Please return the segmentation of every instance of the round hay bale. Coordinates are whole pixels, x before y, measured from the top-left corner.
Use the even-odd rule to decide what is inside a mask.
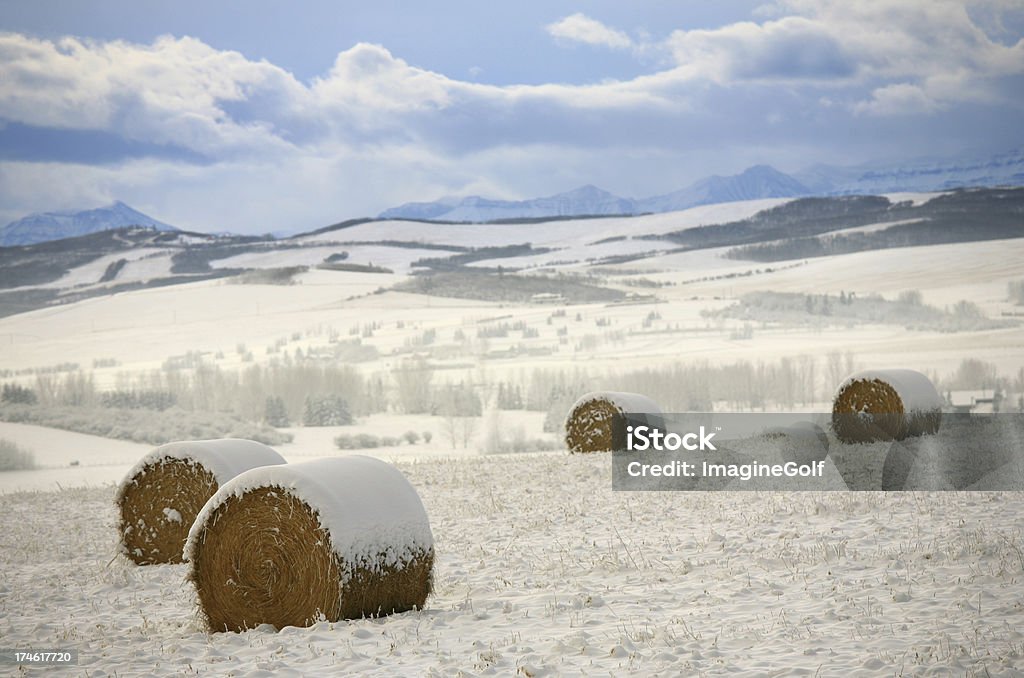
[[[897,440],[937,432],[941,422],[942,399],[929,379],[918,371],[905,369],[865,370],[850,376],[840,386],[835,395],[832,414],[832,427],[838,439],[845,443],[854,443]]]
[[[594,392],[583,396],[571,408],[565,423],[565,442],[571,453],[583,453],[624,450],[626,446],[626,426],[646,425],[652,427],[663,428],[662,410],[654,401],[640,394],[624,392]]]
[[[431,590],[434,552],[428,517],[416,491],[397,468],[375,458],[354,455],[251,470],[226,483],[202,509],[189,534],[184,556],[191,563],[190,578],[196,588],[200,607],[211,631],[242,631],[266,623],[276,627],[307,626],[322,620],[332,621],[382,615],[422,608]]]
[[[116,499],[120,517],[121,551],[138,565],[181,562],[184,543],[195,516],[220,486],[243,471],[259,466],[285,463],[284,459],[270,447],[255,441],[236,439],[172,442],[157,448],[142,458],[128,473],[117,490]]]

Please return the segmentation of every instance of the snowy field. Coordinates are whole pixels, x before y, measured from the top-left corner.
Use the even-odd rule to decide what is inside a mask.
[[[1024,238],[873,251],[768,265],[725,258],[723,249],[667,254],[609,266],[587,260],[661,245],[628,238],[745,217],[781,201],[755,201],[641,217],[566,221],[536,225],[431,225],[397,221],[361,225],[305,238],[301,249],[243,254],[214,266],[311,265],[343,249],[351,262],[386,266],[393,274],[309,270],[285,286],[214,280],[122,293],[0,318],[0,367],[11,381],[37,389],[57,365],[76,362],[102,392],[154,376],[188,373],[166,365],[193,355],[224,375],[315,355],[385,384],[387,404],[347,426],[281,428],[295,440],[275,447],[289,462],[342,454],[333,441],[341,434],[396,438],[411,430],[423,439],[365,452],[398,464],[424,499],[437,543],[436,588],[425,610],[382,619],[319,624],[311,628],[210,635],[202,627],[184,565],[137,567],[118,555],[113,485],[153,446],[27,425],[0,422],[0,437],[35,454],[36,470],[0,472],[0,648],[78,648],[82,662],[65,674],[86,676],[173,675],[598,675],[1015,676],[1024,673],[1024,494],[1011,492],[656,492],[612,492],[611,458],[555,452],[485,455],[491,432],[519,430],[531,441],[552,442],[543,410],[502,410],[495,420],[498,383],[522,386],[545,375],[600,377],[606,387],[631,371],[723,366],[738,363],[811,366],[791,411],[828,412],[841,353],[843,369],[904,367],[949,379],[967,358],[983,361],[1011,380],[1024,365],[1024,329],[1007,285],[1024,279]],[[530,243],[553,251],[482,263],[556,268],[621,292],[648,295],[622,304],[502,303],[386,290],[409,279],[411,263],[439,249],[356,244],[389,240],[428,245],[497,246]],[[989,324],[980,329],[800,318],[802,323],[720,315],[748,293],[879,296],[891,303],[908,290],[942,313],[967,300]],[[414,359],[430,361],[434,388],[469,384],[485,403],[473,433],[456,445],[444,415],[399,413],[395,372]],[[167,270],[169,254],[152,251],[125,266],[133,280]],[[94,284],[105,269],[106,260],[70,272],[63,284]],[[352,360],[331,352],[340,345],[365,351]],[[923,202],[928,194],[905,194],[902,199]],[[51,676],[52,667],[20,671]]]
[[[8,521],[0,539],[0,642],[7,647],[77,648],[81,662],[66,675],[188,675],[305,676],[332,672],[349,675],[797,675],[816,676],[943,675],[1016,676],[1024,666],[1024,565],[1020,519],[1024,501],[1018,493],[612,493],[608,458],[544,454],[398,463],[422,497],[430,517],[437,548],[435,591],[424,610],[381,619],[319,624],[307,629],[257,629],[244,633],[206,634],[197,615],[195,595],[181,565],[137,567],[118,556],[112,486],[0,496],[0,510]],[[23,671],[28,675],[55,675],[51,667]]]

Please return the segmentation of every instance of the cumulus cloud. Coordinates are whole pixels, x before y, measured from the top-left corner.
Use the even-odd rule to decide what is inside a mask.
[[[146,46],[119,41],[103,42],[64,38],[57,41],[41,40],[17,34],[4,34],[0,36],[0,60],[4,65],[4,78],[0,80],[0,116],[11,121],[56,128],[115,130],[128,139],[150,142],[178,144],[203,153],[248,152],[282,144],[267,128],[276,112],[269,104],[263,121],[240,125],[224,112],[222,104],[247,100],[269,90],[281,106],[291,106],[305,91],[290,74],[266,62],[251,62],[237,52],[217,50],[195,39],[163,37]]]
[[[1024,75],[1024,38],[1011,43],[994,40],[974,22],[966,4],[951,0],[908,2],[901,0],[867,0],[853,3],[835,0],[785,0],[757,13],[761,16],[787,15],[760,23],[742,22],[710,30],[676,31],[667,39],[681,76],[690,79],[708,79],[727,86],[747,82],[826,83],[831,87],[866,85],[872,89],[872,98],[853,104],[855,112],[885,115],[930,114],[955,101],[995,100],[1001,96],[1002,78]]]
[[[859,114],[879,115],[884,116],[896,115],[902,116],[934,113],[940,106],[927,95],[920,86],[904,83],[900,83],[879,88],[873,91],[870,100],[858,102],[854,105],[854,111]]]
[[[560,20],[547,25],[545,29],[551,36],[563,41],[580,43],[617,49],[628,49],[633,46],[633,42],[627,34],[609,27],[600,22],[581,13],[575,13]]]
[[[844,47],[843,43],[820,23],[801,17],[787,17],[762,24],[743,22],[712,30],[675,31],[669,38],[669,45],[681,72],[692,79],[709,79],[721,83],[754,80],[840,80],[855,75],[858,67],[855,57]]]

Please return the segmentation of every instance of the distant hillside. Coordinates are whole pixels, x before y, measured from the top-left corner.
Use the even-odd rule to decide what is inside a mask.
[[[463,222],[501,221],[511,219],[590,215],[627,215],[636,213],[637,209],[634,200],[619,197],[590,184],[571,191],[537,199],[518,201],[496,200],[472,196],[460,200],[447,198],[433,203],[410,203],[381,212],[380,219],[424,219]]]
[[[966,187],[1024,186],[1024,150],[1019,149],[993,156],[977,158],[969,157],[945,160],[913,162],[900,165],[868,165],[856,167],[841,167],[818,165],[796,174],[796,178],[818,195],[835,194],[873,194],[899,192],[927,192]]]
[[[877,249],[1024,237],[1024,188],[957,190],[929,196],[847,196],[770,199],[699,206],[688,210],[631,217],[527,219],[481,226],[447,222],[356,220],[285,240],[253,236],[224,236],[128,227],[38,244],[0,248],[0,316],[99,295],[233,275],[245,284],[286,284],[307,271],[348,276],[391,271],[392,278],[381,278],[381,288],[416,278],[401,290],[477,299],[490,292],[475,288],[495,284],[510,295],[490,300],[526,299],[544,291],[517,280],[496,284],[487,276],[508,276],[524,270],[561,273],[563,268],[594,267],[649,258],[680,251],[727,247],[729,258],[760,262],[776,262]],[[559,292],[573,301],[615,301],[590,297],[586,290]]]
[[[137,226],[164,231],[178,231],[176,227],[161,222],[119,201],[108,206],[93,209],[57,211],[32,214],[15,221],[0,229],[0,246],[6,247],[32,244],[76,237],[107,230],[132,226]]]

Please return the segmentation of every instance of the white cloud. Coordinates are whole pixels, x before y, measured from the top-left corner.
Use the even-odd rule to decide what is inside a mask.
[[[707,79],[726,86],[749,83],[819,84],[830,87],[869,87],[872,97],[851,106],[855,112],[879,115],[933,114],[956,102],[1005,100],[1004,78],[1024,75],[1024,38],[1013,42],[995,40],[972,20],[971,5],[1006,5],[1000,0],[966,3],[955,0],[860,0],[783,0],[771,6],[758,8],[758,17],[782,16],[759,23],[741,22],[714,29],[675,32],[667,39],[682,78],[696,80]]]
[[[575,13],[546,26],[545,30],[552,36],[561,40],[617,49],[628,49],[633,46],[633,42],[628,35],[623,32],[610,28],[602,23],[581,13]]]
[[[553,83],[499,86],[459,79],[408,63],[382,45],[358,44],[340,53],[320,77],[302,82],[282,67],[188,38],[161,37],[149,44],[65,38],[53,41],[0,32],[0,120],[47,128],[94,131],[124,139],[183,147],[210,160],[205,167],[151,157],[101,165],[0,161],[0,205],[12,212],[86,205],[118,198],[156,206],[155,215],[188,226],[263,231],[326,223],[345,215],[368,214],[401,202],[469,191],[524,197],[570,188],[577,179],[636,194],[673,190],[695,174],[736,171],[743,167],[695,165],[695,158],[768,160],[756,148],[810,148],[836,142],[835,129],[861,125],[860,139],[871,138],[879,116],[889,116],[898,124],[942,116],[963,102],[1021,110],[1023,92],[1004,83],[1024,74],[1024,41],[996,41],[976,25],[961,4],[947,1],[864,0],[857,3],[787,0],[759,13],[760,20],[707,29],[674,31],[660,46],[674,58],[669,67],[627,80],[575,85]],[[546,27],[555,38],[635,51],[650,47],[648,37],[631,38],[579,13]],[[901,143],[909,129],[890,130],[878,143]]]
[[[881,116],[930,114],[939,109],[939,104],[930,98],[920,86],[904,83],[900,83],[879,88],[873,91],[871,99],[856,103],[853,108],[855,113]]]
[[[827,80],[835,82],[855,76],[859,65],[840,40],[819,23],[802,17],[788,17],[762,24],[742,22],[711,30],[676,31],[667,40],[681,72],[691,79],[708,79],[724,84],[739,81],[762,81]]]

